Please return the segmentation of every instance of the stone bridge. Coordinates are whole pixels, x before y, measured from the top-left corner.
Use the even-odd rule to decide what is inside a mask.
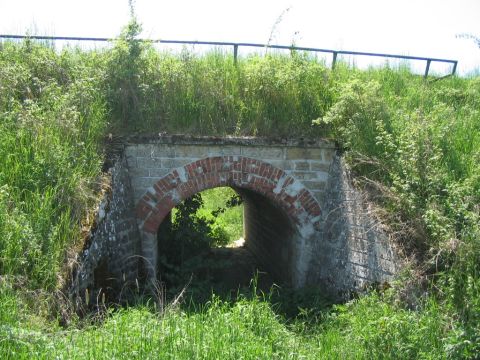
[[[206,189],[228,185],[243,197],[244,203],[244,234],[246,246],[277,281],[299,288],[308,285],[322,286],[330,294],[341,297],[350,291],[361,289],[368,283],[390,281],[397,270],[397,256],[391,243],[371,212],[361,193],[352,186],[349,175],[333,142],[322,140],[281,140],[250,138],[208,138],[181,136],[161,136],[157,137],[131,137],[121,144],[120,155],[111,170],[111,192],[100,207],[98,221],[89,246],[82,255],[82,265],[76,273],[76,292],[87,288],[121,287],[140,278],[149,281],[156,280],[158,252],[157,242],[160,226],[173,208],[183,200]]]

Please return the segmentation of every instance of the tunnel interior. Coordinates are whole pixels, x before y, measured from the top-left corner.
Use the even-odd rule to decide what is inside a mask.
[[[294,241],[297,234],[294,225],[282,208],[263,195],[254,191],[240,188],[233,188],[240,198],[243,206],[243,238],[227,245],[210,245],[207,249],[198,244],[205,244],[205,239],[202,230],[208,232],[209,228],[197,223],[198,219],[189,218],[183,223],[179,223],[177,212],[172,216],[172,211],[162,222],[157,233],[159,266],[158,267],[157,278],[165,282],[167,287],[180,287],[185,285],[174,281],[189,282],[193,279],[200,281],[208,281],[225,289],[234,291],[240,288],[250,286],[252,278],[256,277],[258,288],[268,291],[273,284],[281,286],[292,286],[293,272]],[[169,276],[168,272],[183,267],[183,276]],[[196,227],[194,237],[191,236],[191,227]],[[184,206],[186,200],[176,207]],[[189,254],[198,254],[198,256],[189,257]]]
[[[245,246],[255,257],[262,266],[278,284],[292,285],[292,273],[294,246],[294,240],[296,233],[295,228],[292,222],[281,208],[266,197],[250,190],[242,189],[236,189],[239,193],[244,201],[244,228]]]

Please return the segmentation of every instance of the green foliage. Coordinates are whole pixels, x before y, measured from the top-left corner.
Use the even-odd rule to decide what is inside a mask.
[[[398,75],[386,70],[371,72],[370,79],[364,79],[365,74],[358,74],[341,86],[337,100],[325,117],[316,122],[328,126],[346,150],[346,156],[351,166],[359,177],[367,179],[367,183],[376,182],[381,184],[381,188],[388,190],[381,199],[383,205],[389,209],[391,225],[407,249],[418,258],[427,274],[435,274],[435,284],[440,290],[430,295],[454,317],[458,317],[457,329],[449,334],[447,352],[453,357],[473,358],[478,350],[478,315],[480,311],[478,304],[478,290],[480,266],[478,245],[480,212],[478,207],[480,179],[480,118],[479,107],[480,89],[477,79],[469,80],[452,79],[433,83],[421,83],[405,75],[403,83],[398,81]]]
[[[166,231],[160,232],[159,239],[159,252],[161,255],[161,265],[160,273],[166,283],[169,292],[175,293],[180,288],[186,285],[192,276],[196,280],[207,281],[209,279],[202,279],[199,273],[206,268],[206,256],[211,248],[217,246],[225,245],[228,240],[228,236],[222,228],[218,226],[214,227],[215,220],[211,217],[200,216],[197,211],[203,206],[203,201],[201,193],[197,193],[177,206],[172,221],[171,228]],[[196,281],[194,286],[198,286],[198,282]]]
[[[232,188],[215,188],[197,194],[179,204],[172,212],[172,221],[163,225],[159,233],[159,252],[161,256],[161,263],[160,276],[165,285],[169,295],[174,296],[188,283],[188,296],[194,296],[196,300],[210,298],[211,290],[214,285],[211,278],[213,272],[232,265],[227,261],[215,259],[212,255],[211,249],[228,245],[240,237],[231,237],[243,232],[243,215],[238,205],[241,204],[241,199]]]
[[[122,31],[118,39],[115,40],[114,47],[108,57],[105,78],[106,82],[105,86],[110,109],[115,125],[128,130],[137,128],[144,120],[143,96],[144,88],[149,86],[145,84],[145,73],[147,62],[145,55],[150,45],[137,39],[142,30],[140,23],[133,16],[129,23]]]
[[[160,232],[158,241],[159,251],[161,255],[161,265],[160,273],[169,287],[183,286],[188,282],[188,278],[197,270],[201,258],[210,247],[212,240],[208,235],[210,232],[210,223],[203,218],[196,216],[196,212],[202,204],[202,200],[201,195],[197,194],[184,201],[176,207],[176,211],[172,220],[171,229],[167,231]]]
[[[356,301],[343,305],[336,306],[332,317],[327,320],[327,326],[340,326],[346,329],[345,336],[351,346],[361,349],[362,358],[375,359],[396,359],[400,358],[417,359],[431,359],[446,358],[441,340],[445,333],[445,320],[435,303],[426,304],[422,312],[411,311],[402,309],[395,306],[388,299],[389,295],[384,296],[373,292],[369,297],[363,297]]]
[[[105,108],[103,99],[99,92],[98,71],[84,62],[87,55],[74,50],[57,54],[51,49],[27,41],[19,45],[5,43],[0,54],[0,107],[0,215],[0,273],[28,277],[27,286],[55,288],[66,249],[79,236],[79,227],[93,196],[93,182],[100,169],[99,139],[104,129]]]
[[[322,116],[331,103],[332,95],[328,71],[321,63],[295,52],[291,57],[275,54],[265,57],[253,56],[238,60],[236,66],[232,57],[217,49],[202,56],[194,55],[184,48],[180,55],[156,52],[150,44],[138,42],[134,36],[127,37],[123,35],[116,43],[109,57],[105,85],[111,109],[111,123],[115,130],[128,134],[132,129],[141,132],[157,132],[210,134],[264,135],[290,136],[295,135],[312,136],[320,132],[311,126],[311,119]]]
[[[243,237],[243,205],[242,200],[234,190],[228,187],[221,187],[202,191],[203,206],[197,211],[197,215],[213,221],[212,230],[224,233],[222,237],[224,240],[216,243],[216,246],[226,246]]]
[[[313,128],[309,126],[311,119],[322,116],[331,104],[332,98],[332,90],[329,84],[329,73],[323,65],[299,53],[293,52],[291,57],[276,55],[269,55],[265,57],[253,57],[239,63],[240,100],[242,105],[241,127],[244,127],[248,134],[268,135],[273,133],[292,136],[299,135],[313,135],[317,134]]]
[[[368,152],[375,156],[384,153],[388,153],[395,149],[395,144],[392,143],[393,139],[391,125],[389,120],[390,118],[385,101],[381,95],[381,85],[376,81],[363,81],[359,79],[354,79],[340,86],[339,95],[336,102],[328,111],[325,116],[314,121],[314,124],[330,126],[333,137],[339,141],[344,148],[353,150],[363,154]]]
[[[225,302],[214,296],[204,306],[199,306],[193,311],[185,311],[180,308],[168,308],[159,316],[153,309],[142,306],[110,312],[103,323],[81,329],[52,330],[48,333],[32,328],[0,327],[3,354],[17,358],[26,358],[33,356],[44,358],[60,358],[67,357],[72,359],[89,357],[97,359],[120,358],[156,358],[161,353],[163,358],[186,359],[196,358],[257,359],[285,358],[290,359],[396,359],[401,358],[424,359],[467,358],[475,355],[444,343],[450,331],[447,315],[443,314],[435,303],[426,303],[423,312],[406,310],[393,305],[390,294],[373,294],[330,309],[324,307],[315,310],[315,321],[311,321],[312,317],[305,309],[297,319],[288,322],[275,312],[268,296],[240,297],[235,303]],[[472,350],[475,344],[469,344]]]

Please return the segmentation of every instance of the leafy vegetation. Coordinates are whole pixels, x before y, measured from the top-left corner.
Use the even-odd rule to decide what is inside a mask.
[[[216,246],[226,246],[231,245],[236,241],[243,237],[243,207],[242,200],[234,190],[228,187],[220,187],[202,191],[203,206],[197,212],[197,216],[203,217],[213,222],[212,225],[212,231],[219,234],[224,239],[221,241],[217,241]]]
[[[294,52],[288,55],[271,54],[241,58],[236,66],[232,57],[218,50],[198,57],[185,50],[179,55],[158,52],[149,44],[135,41],[140,28],[133,21],[110,50],[94,51],[67,49],[57,52],[50,44],[1,42],[0,47],[0,354],[2,358],[156,358],[160,354],[166,358],[477,358],[480,351],[480,80],[453,77],[439,81],[424,80],[404,68],[361,71],[339,64],[333,72],[308,55]],[[292,297],[293,317],[280,310],[274,296],[252,295],[232,303],[213,297],[207,305],[169,309],[160,315],[148,305],[107,312],[102,322],[71,321],[70,327],[60,328],[60,319],[68,307],[59,300],[68,255],[81,245],[83,231],[88,228],[99,189],[104,152],[102,139],[109,133],[122,134],[134,132],[182,132],[198,134],[332,137],[339,143],[359,183],[385,211],[385,221],[413,261],[411,267],[387,290],[370,292],[342,305],[311,304],[304,307]]]
[[[104,135],[106,110],[105,103],[100,90],[99,73],[92,64],[95,60],[95,54],[89,55],[73,50],[58,54],[51,48],[27,41],[18,45],[8,42],[2,45],[0,53],[0,257],[0,274],[26,278],[33,288],[55,289],[66,249],[80,240],[80,229],[95,196],[95,183],[99,174],[102,161],[100,138]]]
[[[374,185],[379,200],[388,211],[385,218],[410,255],[417,260],[417,271],[429,280],[425,285],[416,284],[425,293],[429,287],[429,300],[435,302],[454,319],[456,336],[449,333],[446,347],[453,357],[474,357],[478,355],[480,329],[478,300],[480,296],[479,262],[480,258],[480,210],[478,206],[480,199],[480,118],[479,107],[480,83],[477,78],[471,80],[453,79],[443,82],[426,83],[408,74],[385,69],[380,71],[356,74],[341,86],[337,100],[325,116],[315,122],[328,126],[344,148],[351,167],[368,187]],[[410,298],[410,302],[423,309],[422,301]],[[454,338],[454,343],[447,343]]]

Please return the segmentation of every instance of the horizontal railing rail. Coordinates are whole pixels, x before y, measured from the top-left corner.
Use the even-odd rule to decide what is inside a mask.
[[[347,55],[360,56],[379,57],[401,59],[409,60],[426,61],[424,76],[426,78],[429,74],[431,63],[436,62],[452,64],[452,69],[450,75],[454,75],[456,72],[458,60],[402,55],[352,51],[336,50],[319,48],[278,45],[252,43],[208,41],[169,40],[161,39],[139,39],[137,40],[151,42],[155,43],[170,44],[199,45],[228,46],[233,47],[234,57],[235,63],[238,57],[238,51],[239,47],[253,47],[262,48],[283,49],[301,51],[324,53],[328,53],[332,54],[332,69],[334,69],[336,64],[338,55]],[[0,39],[25,39],[48,40],[83,41],[106,42],[116,40],[113,38],[87,37],[53,36],[23,35],[0,35]]]

